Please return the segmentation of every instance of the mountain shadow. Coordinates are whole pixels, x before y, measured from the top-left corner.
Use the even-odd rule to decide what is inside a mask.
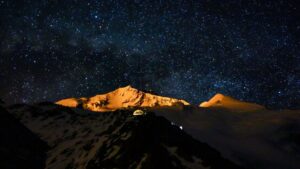
[[[46,169],[109,169],[113,168],[124,169],[166,169],[199,169],[203,168],[220,169],[237,169],[241,167],[222,157],[220,153],[206,144],[196,140],[187,134],[177,126],[164,118],[149,112],[145,115],[137,116],[133,116],[132,111],[128,110],[118,110],[113,112],[99,113],[92,112],[79,109],[73,109],[56,105],[37,105],[10,106],[10,110],[14,116],[21,120],[27,127],[46,141],[51,148],[48,152],[47,157]]]
[[[44,169],[45,165],[46,157],[46,152],[48,148],[47,144],[39,139],[38,137],[29,130],[10,114],[4,108],[0,106],[0,133],[1,137],[0,142],[0,168],[3,169]]]
[[[204,168],[219,169],[223,168],[230,169],[236,169],[241,168],[222,157],[221,154],[212,148],[207,144],[197,141],[187,134],[177,126],[171,123],[163,117],[156,116],[153,114],[147,114],[149,115],[136,117],[128,118],[123,127],[113,134],[109,136],[109,138],[98,151],[95,157],[89,162],[87,167],[88,169],[105,168],[118,168],[122,169],[133,168],[154,169],[159,168],[177,169],[192,168]]]

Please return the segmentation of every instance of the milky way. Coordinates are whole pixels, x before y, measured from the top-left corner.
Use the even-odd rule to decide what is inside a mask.
[[[0,21],[1,25],[0,36],[0,97],[8,103],[46,101],[51,101],[67,97],[88,96],[113,90],[118,87],[130,84],[139,89],[154,91],[158,94],[185,99],[195,104],[207,99],[217,93],[222,93],[243,100],[256,102],[274,108],[294,108],[299,107],[300,94],[300,79],[298,73],[300,69],[299,50],[300,23],[299,8],[296,3],[289,1],[270,0],[261,2],[254,0],[250,1],[240,0],[223,1],[211,0],[194,1],[190,0],[134,0],[109,0],[105,1],[95,0],[88,1],[68,0],[61,1],[57,0],[1,0],[0,5]]]

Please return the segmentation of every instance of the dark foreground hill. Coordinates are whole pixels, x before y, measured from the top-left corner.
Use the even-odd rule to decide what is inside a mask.
[[[221,156],[222,155],[208,145],[197,140],[188,135],[181,129],[164,118],[156,116],[150,113],[144,116],[133,116],[131,111],[119,111],[107,113],[93,113],[82,110],[66,108],[49,103],[43,103],[35,106],[21,105],[16,105],[9,108],[10,112],[16,117],[50,146],[50,150],[47,152],[46,169],[94,169],[103,168],[146,169],[188,169],[199,169],[203,168],[220,169],[234,169],[239,167]]]
[[[2,107],[0,105],[0,133],[1,137],[0,142],[0,168],[3,169],[42,169],[45,167],[47,144],[39,139],[38,137],[29,130],[10,114]]]

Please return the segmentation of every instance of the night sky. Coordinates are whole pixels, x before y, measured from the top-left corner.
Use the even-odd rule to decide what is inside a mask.
[[[142,90],[151,90],[161,95],[182,98],[192,103],[197,104],[208,99],[216,93],[222,93],[243,100],[250,101],[265,105],[271,108],[299,108],[300,92],[300,8],[293,1],[279,0],[248,0],[148,0],[11,0],[0,0],[0,97],[8,103],[52,101],[68,97],[89,96],[110,91],[121,86],[131,85]]]

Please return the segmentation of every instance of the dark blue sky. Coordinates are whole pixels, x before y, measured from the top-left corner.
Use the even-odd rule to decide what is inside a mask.
[[[3,99],[10,103],[55,100],[72,96],[87,96],[112,90],[120,86],[131,85],[144,90],[153,90],[159,94],[186,99],[187,101],[197,104],[219,92],[244,100],[256,102],[274,108],[292,108],[299,107],[300,91],[299,64],[299,41],[300,21],[298,4],[291,1],[270,0],[261,2],[256,0],[228,0],[224,1],[210,0],[195,1],[171,0],[111,0],[107,1],[93,0],[89,1],[83,0],[23,0],[1,0],[0,5],[0,21],[1,25],[0,36],[0,94]]]

